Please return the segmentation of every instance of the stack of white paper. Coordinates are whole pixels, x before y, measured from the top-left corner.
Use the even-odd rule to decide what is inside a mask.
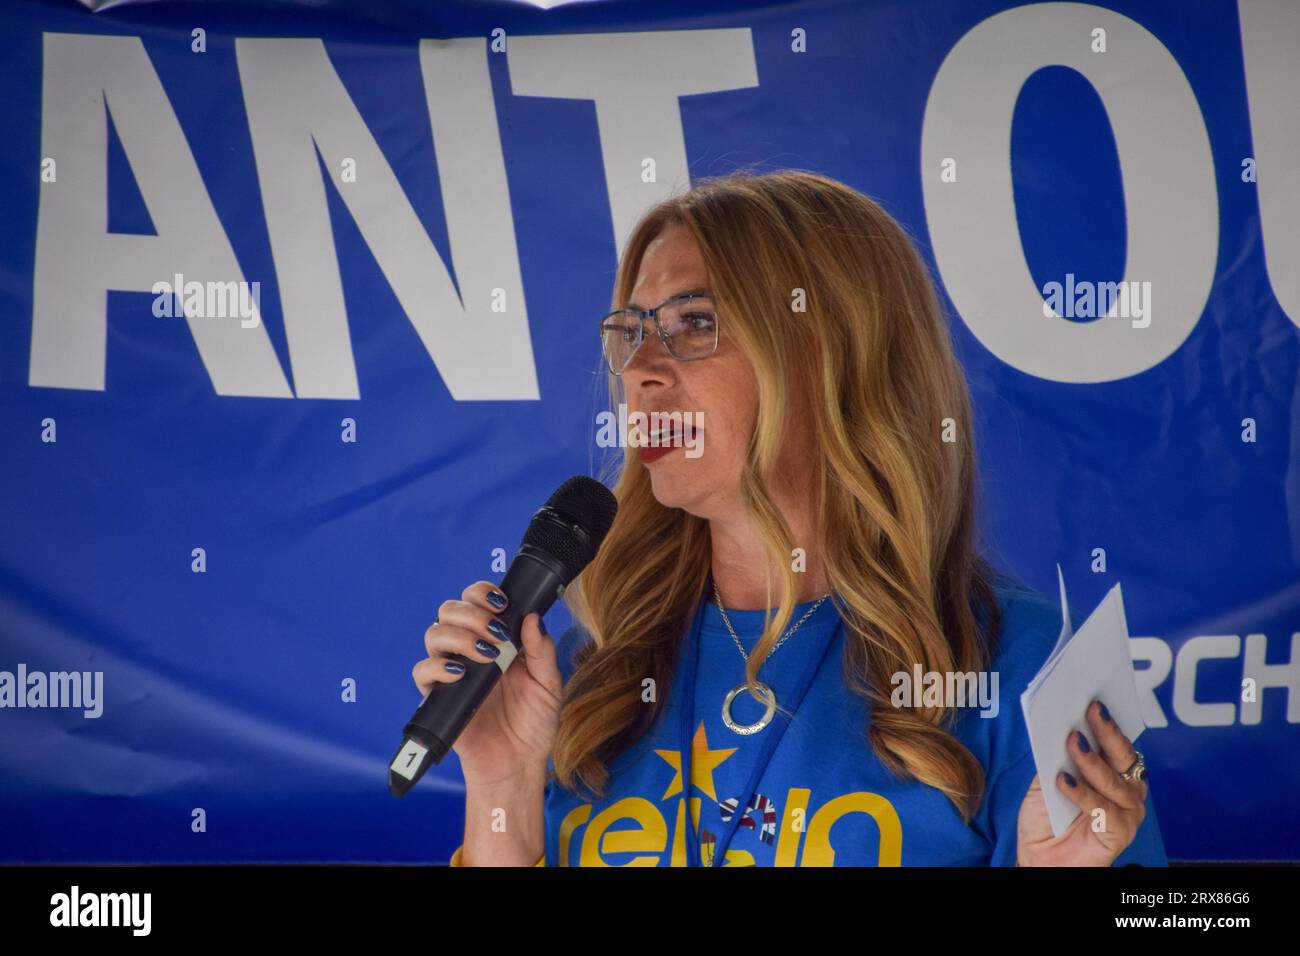
[[[1039,778],[1054,835],[1061,836],[1081,811],[1057,788],[1056,777],[1063,770],[1083,782],[1083,776],[1066,751],[1067,738],[1072,731],[1082,731],[1097,754],[1102,752],[1086,718],[1086,711],[1093,700],[1101,700],[1124,735],[1134,742],[1145,728],[1134,678],[1130,645],[1120,586],[1117,582],[1075,634],[1072,630],[1063,576],[1058,563],[1063,623],[1062,631],[1054,649],[1020,698]]]

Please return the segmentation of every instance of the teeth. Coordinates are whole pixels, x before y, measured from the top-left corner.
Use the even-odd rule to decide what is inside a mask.
[[[667,445],[676,446],[682,444],[697,432],[693,425],[684,423],[680,426],[674,425],[651,432],[634,425],[629,431],[629,441],[642,446],[655,445],[661,447]]]

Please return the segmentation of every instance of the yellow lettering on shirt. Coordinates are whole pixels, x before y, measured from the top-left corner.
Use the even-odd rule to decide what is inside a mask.
[[[685,846],[685,812],[686,800],[677,800],[677,810],[675,820],[671,854],[669,864],[673,867],[683,867],[687,866]],[[697,831],[698,826],[700,807],[700,798],[692,798],[690,802],[690,815]]]
[[[559,841],[560,865],[569,865],[571,844],[579,828],[587,827],[580,838],[579,866],[659,866],[667,850],[669,866],[686,866],[687,816],[692,833],[699,832],[702,798],[692,795],[688,802],[682,792],[681,756],[677,751],[656,750],[673,775],[660,800],[660,805],[669,804],[663,811],[650,800],[639,796],[623,797],[601,811],[589,822],[594,804],[581,804],[566,814],[560,826]],[[776,836],[773,861],[776,866],[833,866],[836,854],[830,839],[832,826],[848,814],[862,813],[872,817],[879,834],[877,865],[901,866],[902,826],[894,806],[882,795],[864,791],[848,793],[829,800],[808,819],[812,789],[792,786],[781,803],[782,817]],[[702,723],[693,740],[691,789],[707,793],[716,802],[711,772],[735,750],[710,750]],[[755,865],[755,856],[745,850],[727,850],[725,866]],[[611,864],[605,858],[610,854],[635,854],[626,864]],[[674,813],[671,842],[665,818],[665,810]],[[707,866],[713,845],[706,843],[702,848],[702,860]],[[614,825],[630,819],[636,826],[611,829]]]
[[[834,866],[835,853],[830,842],[830,827],[844,816],[851,813],[865,813],[872,817],[879,831],[878,866],[901,866],[901,824],[893,805],[885,797],[869,792],[854,792],[831,799],[819,809],[808,825],[807,840],[801,860],[801,866]]]
[[[667,829],[663,816],[651,802],[641,797],[626,797],[616,802],[598,814],[586,830],[582,843],[580,866],[611,866],[603,858],[604,853],[652,853],[657,855],[637,855],[623,866],[658,866],[659,856],[667,847]],[[610,825],[623,820],[634,820],[639,828],[609,831]]]
[[[570,858],[570,845],[573,832],[589,820],[592,808],[592,804],[582,804],[569,812],[562,821],[559,831],[559,854],[561,866],[568,866]]]

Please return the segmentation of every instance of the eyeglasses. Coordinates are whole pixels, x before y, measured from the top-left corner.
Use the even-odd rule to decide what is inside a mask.
[[[624,309],[611,312],[601,320],[600,327],[603,350],[610,372],[620,376],[644,340],[644,320],[653,319],[658,336],[671,356],[684,362],[708,357],[716,351],[719,339],[719,333],[716,309],[711,296],[695,293],[687,293],[671,297],[655,308],[643,310]]]

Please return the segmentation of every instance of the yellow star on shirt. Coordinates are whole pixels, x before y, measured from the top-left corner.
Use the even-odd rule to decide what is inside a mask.
[[[718,798],[714,786],[712,776],[714,769],[736,752],[736,748],[721,750],[710,750],[708,744],[703,722],[701,721],[693,738],[691,756],[691,786],[700,789],[716,802]],[[654,752],[667,762],[675,771],[675,775],[662,797],[662,801],[682,791],[681,754],[677,751],[657,750]]]

